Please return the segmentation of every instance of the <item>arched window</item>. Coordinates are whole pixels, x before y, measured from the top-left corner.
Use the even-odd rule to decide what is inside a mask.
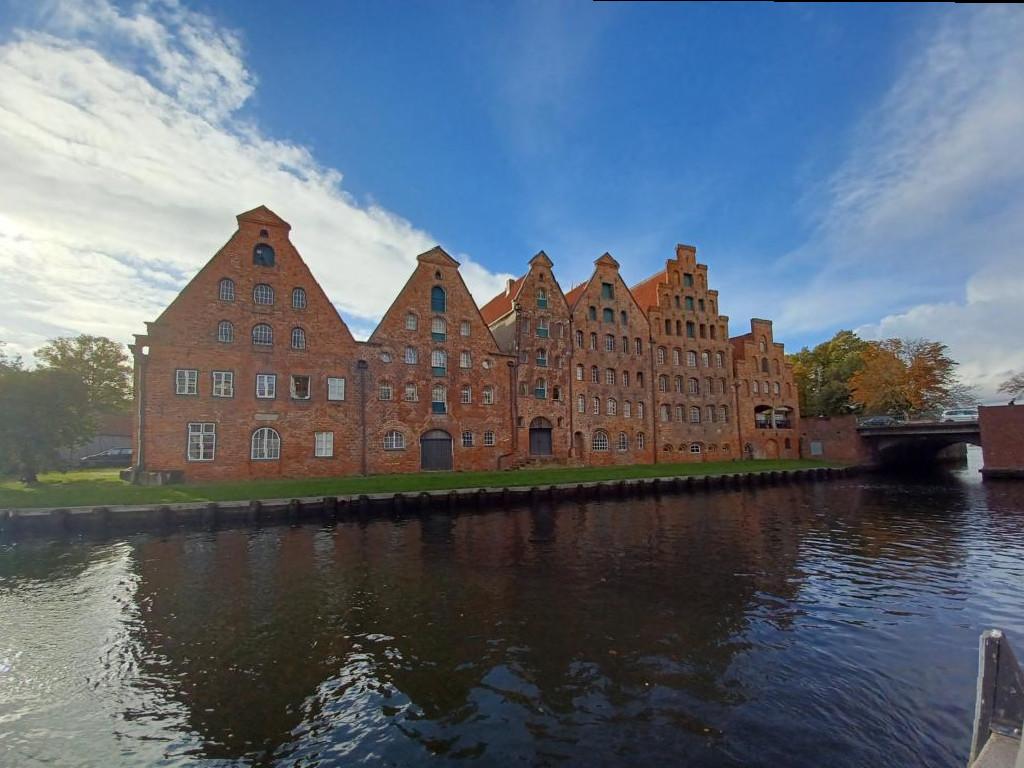
[[[780,372],[780,364],[778,360],[774,360],[773,363],[773,371],[777,376]]]
[[[275,255],[274,250],[269,244],[261,243],[255,246],[253,252],[253,263],[258,266],[271,267],[275,265]]]
[[[682,393],[684,391],[683,386],[683,376],[674,376],[674,391],[678,393]]]
[[[629,371],[624,370],[622,373],[622,385],[624,388],[628,388],[630,384],[630,376]]]
[[[605,372],[605,384],[610,385],[614,385],[616,382],[616,373],[614,369],[608,368]]]
[[[396,430],[392,430],[385,433],[383,441],[383,448],[386,450],[403,450],[406,446],[404,433]]]
[[[656,354],[656,360],[658,365],[664,365],[666,360],[666,349],[663,347],[658,347]]]
[[[629,447],[629,440],[628,435],[624,432],[620,432],[618,435],[617,447],[618,451],[623,452],[628,451]]]
[[[600,374],[598,366],[591,366],[591,379],[592,383],[600,383]]]
[[[217,340],[222,343],[231,343],[234,339],[234,331],[232,323],[226,320],[220,322],[218,325]]]
[[[379,382],[378,391],[379,400],[384,401],[391,401],[393,398],[393,385],[388,379],[383,379]]]
[[[625,327],[628,323],[628,316],[627,312],[623,310],[624,311],[620,311],[620,323]]]
[[[660,420],[663,422],[667,422],[671,420],[671,407],[665,403],[660,406]]]
[[[672,322],[670,319],[666,318],[664,321],[665,335],[671,335],[672,331]]]
[[[417,330],[418,326],[418,317],[414,313],[410,312],[406,314],[405,322],[405,326],[406,330]]]
[[[674,366],[679,366],[681,363],[681,350],[678,348],[674,348],[672,354],[672,361]]]
[[[577,330],[575,333],[576,344],[577,348],[582,349],[584,344],[584,335],[582,330]]]
[[[615,352],[615,337],[611,334],[607,334],[605,337],[605,351],[611,352]]]
[[[297,327],[292,329],[291,338],[291,345],[293,349],[301,350],[306,348],[306,337],[304,329]]]
[[[225,301],[235,301],[235,283],[230,279],[224,278],[219,281],[218,294],[220,300]]]
[[[663,374],[658,376],[658,390],[662,392],[668,392],[668,376]]]
[[[715,354],[715,363],[716,367],[720,368],[724,367],[724,353],[720,351]]]
[[[688,381],[688,390],[690,394],[700,394],[699,382],[697,378],[691,377]]]
[[[690,410],[690,422],[696,424],[701,422],[701,411],[700,407],[696,406],[692,406]]]
[[[584,377],[584,368],[582,364],[576,364],[576,381],[583,381]]]
[[[432,350],[431,355],[431,363],[433,375],[442,376],[446,374],[447,370],[447,353],[443,350]]]
[[[767,345],[766,338],[762,336],[759,342],[759,349],[762,353],[767,351]]]
[[[416,348],[411,346],[405,348],[404,355],[404,362],[407,364],[416,364],[418,361],[418,352]]]
[[[493,405],[495,401],[495,391],[494,386],[488,385],[483,388],[483,404],[488,405]]]
[[[716,409],[714,405],[710,405],[706,407],[706,422],[713,423],[717,421],[716,416]]]
[[[251,459],[256,460],[276,460],[280,458],[280,451],[281,441],[278,432],[268,426],[254,430],[251,441]]]
[[[614,323],[614,310],[610,308],[604,308],[602,312],[602,322],[610,323]]]
[[[689,450],[691,454],[700,454],[702,451],[701,444],[696,442],[690,444]]]
[[[581,394],[577,396],[577,411],[580,413],[584,413],[586,409],[585,400],[585,396]]]
[[[680,405],[675,405],[675,417],[678,422],[682,423],[685,419],[685,415],[684,406]]]
[[[606,414],[610,416],[617,415],[617,401],[613,398],[608,398],[606,405]]]
[[[601,409],[601,399],[595,395],[592,399],[592,411],[593,415],[600,415]]]
[[[595,451],[607,451],[609,447],[609,442],[607,433],[602,430],[598,430],[593,433],[591,449]]]
[[[760,387],[759,383],[755,378],[752,382],[751,390],[753,394],[760,394]]]
[[[629,345],[629,341],[628,337],[624,336],[623,335],[622,339],[622,348],[623,354],[629,354],[630,350]]]
[[[266,284],[258,284],[254,287],[253,296],[254,303],[260,305],[272,305],[274,302],[274,293],[272,287]]]
[[[469,384],[465,384],[461,386],[460,395],[460,402],[463,404],[468,404],[472,403],[472,389]]]
[[[440,286],[433,286],[431,290],[431,305],[430,307],[432,312],[446,312],[446,294],[444,289]]]
[[[300,287],[295,287],[292,292],[292,307],[295,309],[304,309],[307,305],[307,298],[305,290]]]
[[[641,432],[637,433],[636,443],[637,449],[645,449],[645,433]]]
[[[547,386],[545,378],[539,378],[536,382],[534,392],[535,399],[547,399]]]
[[[630,418],[632,414],[632,406],[631,401],[627,400],[623,404],[623,416],[626,418]]]
[[[442,414],[447,413],[447,391],[445,386],[441,385],[433,385],[431,392],[431,411],[435,414]]]
[[[779,395],[781,394],[780,382],[774,382],[773,384],[773,388],[774,394]]]
[[[703,367],[710,367],[710,355],[708,351],[703,351],[701,354],[701,363]]]
[[[271,345],[273,341],[273,334],[271,326],[267,324],[256,324],[252,330],[252,341],[254,345],[265,346]]]
[[[597,334],[593,331],[590,335],[590,350],[597,350]]]
[[[638,418],[642,419],[644,418],[645,408],[644,403],[645,402],[641,401],[637,403],[637,412]]]
[[[588,320],[596,320],[597,316],[596,307],[590,306],[588,309]]]
[[[642,348],[643,346],[641,338],[635,338],[634,342],[635,344],[635,351],[637,355],[642,354]]]
[[[764,374],[769,372],[769,362],[768,358],[762,358],[761,363],[761,370]]]
[[[695,351],[689,350],[687,353],[687,365],[690,367],[696,367],[697,363],[697,355]]]
[[[728,407],[723,405],[719,409],[720,417],[720,421],[724,423],[728,423],[729,419],[729,411]]]

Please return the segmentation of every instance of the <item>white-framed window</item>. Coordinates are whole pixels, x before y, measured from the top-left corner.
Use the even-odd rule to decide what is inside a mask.
[[[460,323],[460,335],[463,337],[469,337],[471,334],[471,326],[469,320],[462,320]]]
[[[688,381],[688,388],[689,394],[700,394],[700,387],[698,378],[691,377]]]
[[[645,434],[642,432],[638,432],[636,440],[636,446],[638,450],[645,448]]]
[[[228,321],[220,321],[218,325],[217,340],[221,343],[232,343],[234,339],[234,329],[232,323]]]
[[[219,281],[218,292],[219,299],[223,301],[235,301],[235,284],[230,278],[224,278]]]
[[[582,364],[577,364],[576,369],[576,381],[583,381],[584,375],[584,368]]]
[[[540,338],[549,338],[549,320],[545,318],[539,318],[537,321],[536,336]]]
[[[383,441],[383,446],[385,450],[404,450],[406,446],[404,433],[396,430],[391,430],[385,433]]]
[[[630,387],[630,375],[628,371],[622,371],[622,387]]]
[[[290,377],[290,394],[293,399],[302,400],[307,400],[311,398],[311,377],[308,375],[300,375],[292,374]]]
[[[254,345],[261,346],[270,346],[273,342],[273,332],[271,326],[267,324],[261,323],[255,325],[252,330],[252,341]]]
[[[463,404],[470,404],[472,401],[472,389],[470,385],[466,384],[461,387],[460,396],[460,402]]]
[[[441,385],[434,385],[431,391],[431,411],[435,414],[447,414],[447,390],[445,386]]]
[[[471,353],[468,351],[462,351],[460,354],[460,368],[467,369],[471,368],[472,364]]]
[[[474,436],[473,432],[469,431],[463,431],[461,435],[462,443],[462,447],[473,447],[474,443]]]
[[[692,406],[690,410],[690,423],[701,423],[701,411],[700,407],[696,406]]]
[[[614,385],[616,382],[616,373],[614,369],[608,368],[605,372],[605,383],[608,385]]]
[[[628,435],[624,432],[618,433],[617,448],[619,452],[624,452],[629,450],[629,439]]]
[[[314,453],[315,457],[333,457],[333,442],[334,432],[326,431],[328,432],[314,432]]]
[[[582,349],[584,344],[584,335],[582,330],[576,330],[575,335],[576,347]]]
[[[720,351],[716,352],[715,359],[715,366],[719,368],[724,367],[724,353]]]
[[[198,394],[198,370],[186,369],[177,369],[175,373],[175,387],[177,395],[194,395]]]
[[[302,350],[306,348],[306,337],[304,329],[297,327],[292,329],[291,338],[291,345],[293,349]]]
[[[538,288],[537,293],[537,307],[543,309],[548,308],[548,300],[546,290],[543,288]]]
[[[327,377],[327,401],[344,401],[346,398],[346,379],[343,377]]]
[[[720,406],[719,412],[720,416],[720,421],[724,423],[729,423],[729,411],[728,406],[722,405],[724,406]]]
[[[713,423],[717,421],[717,412],[715,406],[711,405],[708,405],[705,410],[705,418],[708,423]]]
[[[658,390],[661,392],[668,392],[668,384],[669,380],[667,375],[661,374],[658,378]]]
[[[436,349],[431,351],[431,361],[432,371],[434,375],[445,375],[447,368],[447,355],[445,351]]]
[[[212,395],[215,397],[233,397],[233,372],[227,371],[212,371]]]
[[[305,290],[300,287],[295,287],[292,292],[292,307],[295,309],[304,309],[307,305],[307,298]]]
[[[404,362],[411,365],[418,363],[418,352],[416,348],[411,346],[405,348],[404,355]]]
[[[547,367],[548,362],[547,353],[546,349],[537,349],[536,355],[535,362],[537,366],[542,367]]]
[[[638,355],[642,354],[643,343],[641,338],[635,338],[635,353]]]
[[[577,411],[580,413],[585,413],[586,409],[585,400],[585,396],[581,394],[577,396]]]
[[[592,332],[590,335],[590,350],[597,350],[598,347],[597,342],[597,334]]]
[[[637,414],[638,418],[643,419],[645,412],[645,406],[643,401],[637,402]]]
[[[696,442],[690,444],[689,451],[692,454],[700,454],[702,451],[701,444]]]
[[[483,388],[483,405],[493,405],[495,397],[495,391],[493,386],[488,385]]]
[[[545,379],[541,378],[536,381],[534,389],[534,397],[537,399],[547,399],[547,384]]]
[[[605,337],[605,351],[611,352],[615,352],[615,337],[608,333]]]
[[[760,386],[758,380],[753,380],[751,386],[751,390],[753,394],[760,394]]]
[[[268,427],[262,427],[254,430],[251,440],[251,459],[256,460],[278,460],[280,457],[281,442],[280,437],[276,430]]]
[[[483,437],[483,445],[486,447],[493,447],[495,444],[495,433],[492,431],[485,431]]]
[[[609,442],[607,434],[602,430],[593,432],[591,449],[595,451],[607,451],[609,447]]]
[[[379,382],[378,393],[379,400],[384,401],[390,401],[393,397],[393,386],[389,380],[382,380]]]
[[[256,398],[261,399],[274,399],[276,396],[276,374],[257,374],[256,379]]]
[[[215,456],[216,436],[216,423],[206,423],[188,423],[187,456],[187,461],[213,461]]]
[[[617,401],[613,398],[609,398],[606,403],[606,414],[610,416],[617,415]]]
[[[594,383],[600,383],[600,372],[597,366],[591,366],[591,381]]]
[[[258,284],[254,287],[253,296],[254,303],[260,305],[273,305],[274,301],[274,292],[272,287],[266,284]]]
[[[592,399],[592,411],[593,415],[600,415],[601,411],[601,401],[600,397],[594,396]]]
[[[780,383],[778,382],[774,382],[773,385],[773,391],[775,395],[779,395],[781,394],[781,390]]]
[[[632,415],[632,406],[631,401],[627,400],[623,404],[623,416],[626,418],[630,418]]]
[[[680,405],[675,405],[675,417],[678,422],[682,422],[685,421],[685,411],[684,406]]]
[[[671,406],[663,403],[660,407],[660,419],[662,422],[666,422],[670,421],[671,417]]]
[[[444,317],[433,317],[431,323],[431,330],[432,340],[437,341],[446,341],[447,330],[446,321]]]
[[[687,365],[690,367],[696,367],[697,363],[697,355],[696,351],[690,350],[687,353]]]
[[[674,366],[679,366],[681,363],[681,350],[678,348],[674,348],[672,352],[672,362]]]
[[[703,367],[710,367],[710,355],[708,351],[703,351],[701,354],[701,363]]]
[[[405,330],[417,330],[418,324],[418,319],[415,314],[410,312],[406,314],[405,321]]]
[[[666,360],[666,351],[664,347],[658,347],[656,353],[656,361],[658,365],[664,365]]]
[[[419,399],[418,394],[418,388],[416,383],[405,383],[403,399],[407,402],[418,402]]]

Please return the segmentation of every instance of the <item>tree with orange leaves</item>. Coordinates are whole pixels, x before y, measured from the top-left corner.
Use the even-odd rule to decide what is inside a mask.
[[[869,343],[863,354],[864,366],[851,377],[850,384],[852,399],[868,413],[923,413],[954,405],[960,400],[971,400],[970,391],[958,382],[955,372],[957,362],[948,356],[946,347],[943,343],[922,339],[889,339]]]

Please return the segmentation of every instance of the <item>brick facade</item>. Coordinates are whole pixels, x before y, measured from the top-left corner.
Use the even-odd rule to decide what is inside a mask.
[[[787,458],[799,458],[799,417],[798,396],[791,363],[786,361],[783,344],[774,342],[771,320],[752,319],[750,333],[732,339],[737,410],[736,418],[743,457],[760,459]]]
[[[1021,436],[1024,432],[1024,405],[979,406],[979,424],[983,449],[983,463],[982,474],[987,477],[1024,477],[1024,444],[1021,440]]]
[[[632,290],[648,316],[654,345],[653,364],[653,388],[656,407],[658,462],[725,460],[736,457],[739,452],[734,406],[732,351],[728,335],[728,317],[718,313],[718,292],[708,288],[707,266],[697,263],[695,247],[678,244],[675,259],[667,262],[665,270],[635,286]]]
[[[460,276],[458,263],[439,247],[420,255],[413,272],[367,342],[357,342],[289,240],[289,225],[264,206],[238,216],[238,230],[133,345],[137,397],[133,441],[139,470],[181,472],[187,481],[414,472],[426,469],[483,470],[508,468],[532,461],[601,465],[742,458],[745,444],[754,457],[798,457],[799,416],[792,372],[767,320],[752,320],[751,333],[729,340],[727,317],[719,312],[718,293],[708,287],[707,266],[696,262],[695,248],[680,245],[664,270],[630,290],[609,253],[598,258],[591,278],[564,295],[543,251],[530,260],[528,272],[479,309]],[[773,429],[757,429],[767,411],[777,414]]]

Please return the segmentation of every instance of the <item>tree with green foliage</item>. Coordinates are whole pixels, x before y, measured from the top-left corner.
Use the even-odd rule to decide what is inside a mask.
[[[831,338],[811,349],[805,347],[799,352],[788,356],[794,365],[794,375],[798,390],[801,414],[805,416],[836,416],[850,413],[857,407],[852,401],[849,384],[851,377],[863,367],[863,352],[868,344],[851,331],[842,329]]]
[[[98,412],[113,412],[126,410],[130,405],[132,394],[132,365],[124,345],[107,338],[82,334],[76,337],[63,337],[54,339],[34,353],[41,366],[76,374],[87,388],[90,405]]]
[[[9,371],[20,370],[23,364],[20,355],[16,355],[12,357],[8,355],[4,349],[6,342],[0,340],[0,375]]]
[[[3,414],[0,424],[0,469],[8,473],[16,473],[25,483],[36,483],[38,472],[59,466],[59,449],[81,445],[93,435],[94,427],[88,388],[74,372],[54,369],[39,369],[33,370],[7,369],[0,377],[0,410]]]

